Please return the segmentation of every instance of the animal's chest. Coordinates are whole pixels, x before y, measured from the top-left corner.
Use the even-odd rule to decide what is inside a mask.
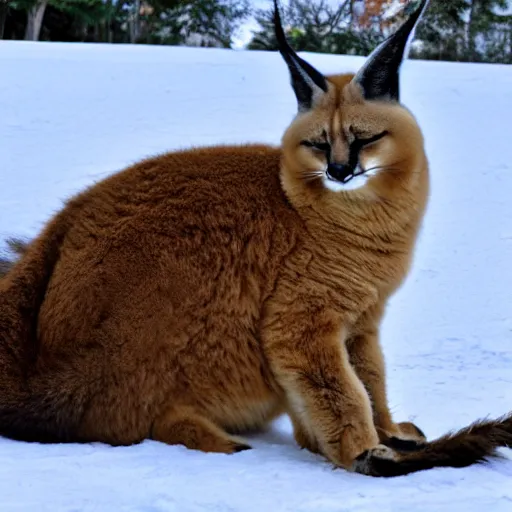
[[[313,296],[332,309],[343,311],[352,311],[356,314],[370,307],[382,298],[383,294],[387,295],[399,286],[407,274],[411,258],[410,252],[405,244],[399,244],[395,247],[380,248],[369,244],[363,246],[351,244],[340,244],[339,247],[323,247],[323,250],[305,250],[296,257],[296,273],[299,279],[294,279],[297,288]]]

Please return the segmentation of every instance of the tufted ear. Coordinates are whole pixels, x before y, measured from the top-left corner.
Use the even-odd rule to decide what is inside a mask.
[[[408,42],[428,4],[429,0],[421,0],[416,8],[410,16],[395,33],[390,36],[371,53],[365,64],[353,79],[362,87],[365,99],[394,100],[399,101],[399,73]]]
[[[291,83],[297,99],[299,112],[303,112],[312,108],[316,102],[328,89],[326,80],[324,76],[312,66],[298,56],[288,43],[283,29],[279,12],[277,0],[274,0],[274,24],[275,34],[278,44],[279,51],[289,68]]]

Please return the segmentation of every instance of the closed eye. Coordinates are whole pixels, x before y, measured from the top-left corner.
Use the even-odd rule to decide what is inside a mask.
[[[330,151],[331,147],[329,143],[325,142],[313,141],[304,140],[300,142],[300,145],[311,148],[327,153]]]
[[[385,136],[389,134],[389,132],[388,131],[384,131],[380,133],[368,138],[364,138],[360,137],[356,138],[355,142],[360,146],[364,146],[369,145],[385,137]]]

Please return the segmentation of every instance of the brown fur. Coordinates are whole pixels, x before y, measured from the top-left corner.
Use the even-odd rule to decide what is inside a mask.
[[[399,474],[437,465],[457,465],[460,459],[476,462],[499,446],[510,445],[511,431],[493,426],[429,444],[415,425],[394,423],[387,404],[384,364],[379,342],[379,327],[387,301],[407,275],[428,197],[428,168],[420,128],[407,109],[393,102],[366,102],[349,75],[329,78],[329,90],[311,111],[297,117],[284,134],[281,149],[258,145],[193,149],[150,158],[106,179],[73,198],[26,249],[22,257],[0,282],[0,433],[17,439],[47,442],[94,441],[126,446],[149,438],[204,451],[233,453],[249,447],[237,434],[263,428],[280,413],[291,415],[296,439],[300,446],[322,454],[337,466],[370,474]],[[360,151],[363,166],[377,158],[380,171],[359,190],[330,192],[316,171],[324,156],[300,143],[329,134],[335,160],[345,161],[351,136],[370,137],[386,129],[389,135]],[[391,453],[393,465],[380,469]],[[402,450],[408,440],[415,452]],[[454,455],[443,458],[445,448]]]
[[[373,476],[399,476],[414,472],[445,466],[462,468],[478,463],[483,463],[492,457],[500,458],[497,448],[504,447],[512,448],[512,415],[493,421],[479,421],[453,434],[448,434],[431,443],[420,443],[413,447],[406,447],[400,440],[394,440],[387,444],[392,450],[380,448],[366,452],[359,456],[353,467],[358,471]]]

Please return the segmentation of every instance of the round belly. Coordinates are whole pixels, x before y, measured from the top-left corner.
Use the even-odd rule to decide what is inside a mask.
[[[194,371],[195,379],[188,379],[191,384],[189,391],[194,396],[190,396],[209,417],[219,425],[231,432],[242,432],[260,429],[284,410],[284,399],[282,390],[275,380],[267,364],[257,340],[247,335],[239,337],[236,341],[222,337],[210,342],[216,347],[211,346],[204,358],[197,354]]]

